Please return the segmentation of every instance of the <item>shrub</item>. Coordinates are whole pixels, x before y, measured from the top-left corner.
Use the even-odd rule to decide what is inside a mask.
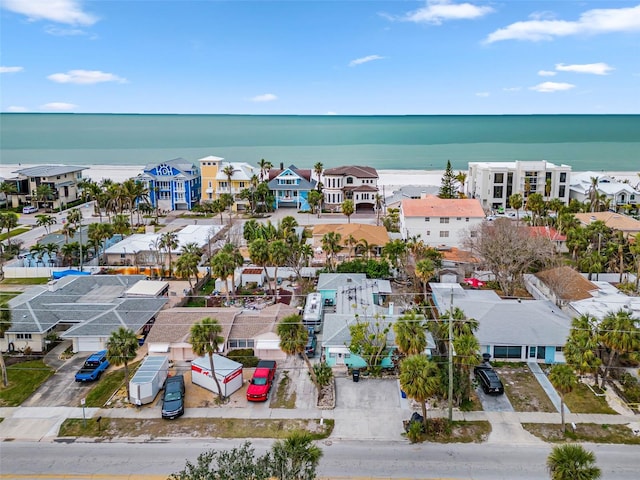
[[[227,353],[227,358],[231,359],[240,363],[246,368],[252,368],[257,366],[259,359],[254,355],[254,350],[250,348],[244,349],[238,349],[232,350]]]
[[[318,363],[313,365],[313,369],[315,373],[318,383],[322,387],[328,385],[333,377],[333,372],[331,368],[325,363]]]

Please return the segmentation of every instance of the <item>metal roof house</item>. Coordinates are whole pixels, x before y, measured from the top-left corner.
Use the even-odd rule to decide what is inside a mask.
[[[97,351],[105,348],[105,344],[110,335],[120,327],[128,328],[137,333],[153,318],[166,302],[167,298],[124,298],[124,292],[145,277],[140,275],[93,275],[89,276],[67,276],[47,286],[34,287],[9,301],[12,315],[12,326],[0,341],[0,350],[24,350],[28,347],[33,353],[46,351],[47,335],[53,333],[59,334],[63,338],[73,340],[73,351]]]
[[[563,348],[569,335],[571,319],[549,300],[503,300],[492,290],[466,290],[456,283],[430,283],[434,302],[441,316],[453,306],[461,309],[467,317],[476,319],[479,325],[476,335],[480,345],[480,353],[489,353],[494,359],[521,361],[529,361],[552,364],[564,362]]]

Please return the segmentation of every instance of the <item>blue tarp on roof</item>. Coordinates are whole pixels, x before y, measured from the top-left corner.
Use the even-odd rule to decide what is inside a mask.
[[[66,270],[57,272],[53,272],[53,279],[58,279],[71,275],[89,275],[92,273],[88,272],[82,272],[77,270],[73,270],[69,269],[70,270]]]

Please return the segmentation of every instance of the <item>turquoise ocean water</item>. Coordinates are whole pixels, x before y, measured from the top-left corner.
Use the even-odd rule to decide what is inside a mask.
[[[59,163],[83,165],[140,165],[181,157],[193,161],[208,155],[222,156],[227,160],[255,164],[262,158],[269,160],[274,166],[294,164],[307,169],[319,161],[326,167],[351,164],[368,165],[380,169],[443,169],[449,158],[454,169],[466,169],[469,161],[545,160],[572,165],[574,170],[640,171],[640,115],[426,116],[298,116],[65,114],[5,114],[0,114],[0,164],[30,164]]]

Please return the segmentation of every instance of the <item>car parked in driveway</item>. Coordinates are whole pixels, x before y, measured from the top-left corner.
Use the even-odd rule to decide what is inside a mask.
[[[177,375],[172,377],[168,377],[165,384],[162,407],[162,418],[167,419],[174,419],[184,414],[184,405],[185,385],[183,375]]]
[[[502,395],[504,392],[504,387],[498,375],[489,364],[485,364],[474,367],[474,374],[477,380],[485,394]]]
[[[310,327],[307,330],[308,336],[307,343],[305,346],[305,351],[306,355],[310,358],[314,357],[316,353],[317,343],[317,337],[315,333],[314,328]]]

